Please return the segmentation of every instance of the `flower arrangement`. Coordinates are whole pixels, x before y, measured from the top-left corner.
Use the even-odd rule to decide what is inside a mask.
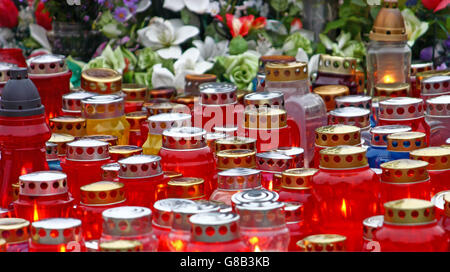
[[[26,39],[32,39],[35,43],[26,43],[33,49],[44,46],[46,38],[41,34],[51,29],[51,21],[80,22],[87,28],[101,31],[106,38],[89,61],[83,62],[69,57],[70,68],[81,70],[90,67],[110,67],[122,72],[126,82],[144,83],[152,87],[171,85],[181,89],[184,85],[184,76],[188,73],[215,73],[220,80],[233,82],[241,89],[253,89],[252,80],[258,71],[258,59],[261,55],[282,54],[294,56],[301,61],[309,61],[313,71],[318,54],[324,53],[357,58],[359,65],[364,65],[368,35],[380,8],[380,0],[344,0],[339,4],[336,19],[328,22],[322,32],[315,37],[314,33],[304,27],[304,4],[302,0],[156,0],[42,0],[38,1],[28,0],[28,9],[32,9],[32,25],[41,25],[45,30],[36,31],[37,27],[30,27],[32,31]],[[405,22],[410,46],[413,52],[413,59],[433,60],[437,66],[448,66],[449,37],[448,0],[399,1]],[[17,15],[19,5],[11,0],[0,0],[0,10],[9,16],[0,18],[0,30],[17,28],[27,17]],[[5,40],[6,34],[0,34],[0,41]],[[78,80],[74,78],[73,83],[77,84]]]

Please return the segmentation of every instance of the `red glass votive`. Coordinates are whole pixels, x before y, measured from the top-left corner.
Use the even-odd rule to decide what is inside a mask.
[[[205,191],[204,180],[200,178],[192,177],[173,177],[167,184],[167,198],[178,198],[185,199],[194,200],[209,199],[205,195]]]
[[[147,113],[144,111],[133,111],[135,112],[130,112],[125,115],[126,119],[130,125],[130,129],[129,144],[141,147],[144,143],[147,137],[148,131],[147,134],[141,134],[142,130],[141,131],[141,127],[145,122],[146,124],[147,117]]]
[[[284,171],[291,167],[293,163],[292,157],[283,154],[275,151],[269,152],[256,153],[256,163],[257,169],[261,170],[261,183],[263,187],[269,190],[275,190],[275,186],[274,177],[275,174],[279,174]]]
[[[29,243],[28,241],[30,236],[29,231],[30,222],[22,218],[0,218],[0,232],[2,236],[6,243],[6,252],[28,252],[29,248]]]
[[[365,252],[379,252],[380,250],[379,243],[376,241],[374,239],[375,232],[381,228],[383,224],[384,219],[384,215],[376,215],[378,216],[373,216],[365,219],[363,222],[363,244],[362,251]]]
[[[297,202],[289,201],[291,202],[284,202],[285,205],[284,212],[286,220],[286,225],[289,230],[290,238],[289,242],[288,251],[299,251],[299,248],[296,243],[311,233],[311,229],[306,225],[304,220],[305,216],[303,210],[303,203]]]
[[[0,62],[2,62],[14,64],[18,66],[19,67],[27,67],[27,64],[24,56],[23,55],[22,49],[18,48],[0,48]]]

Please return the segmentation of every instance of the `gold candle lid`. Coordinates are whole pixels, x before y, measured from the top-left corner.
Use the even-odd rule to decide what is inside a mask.
[[[81,88],[86,91],[91,92],[102,94],[108,94],[115,93],[121,91],[122,87],[122,75],[116,71],[112,69],[106,68],[93,68],[85,70],[81,73]]]
[[[345,236],[334,234],[319,234],[317,235],[312,235],[305,238],[297,242],[297,246],[301,248],[305,251],[326,252],[341,251],[345,251],[346,247],[346,242],[347,238]]]
[[[167,184],[167,198],[174,198],[193,199],[200,198],[204,197],[204,179],[200,178],[192,177],[175,177],[170,180]]]
[[[256,168],[256,151],[247,149],[231,149],[227,150],[217,151],[217,169],[224,170],[234,168]]]
[[[378,14],[376,18],[372,29],[369,35],[369,39],[376,41],[408,41],[404,20],[402,15],[398,7],[397,0],[384,0],[381,9]]]
[[[412,63],[411,66],[411,76],[415,76],[418,72],[419,73],[432,70],[433,68],[433,63],[431,62],[422,62],[420,63]]]
[[[28,240],[29,236],[29,230],[30,222],[24,219],[20,218],[0,218],[0,232],[4,240],[9,244],[13,244],[23,242]]]
[[[342,145],[339,146],[331,147],[324,149],[320,151],[320,168],[337,169],[346,169],[359,168],[363,167],[368,166],[366,155],[366,149],[362,147]]]
[[[142,154],[142,148],[137,146],[131,145],[118,145],[114,146],[110,146],[109,149],[109,153],[111,157],[113,160],[117,161],[121,159],[136,155],[138,155]]]
[[[272,129],[283,128],[287,126],[287,114],[284,109],[276,108],[252,108],[254,109],[249,109],[244,112],[245,117],[244,118],[244,127],[254,129]]]
[[[414,150],[426,147],[426,134],[421,132],[413,131],[405,132],[394,133],[387,136],[387,150],[395,152],[410,152]]]
[[[265,70],[266,76],[265,80],[270,81],[289,81],[304,80],[308,79],[308,68],[306,62],[292,62],[288,63],[267,63],[265,66]]]
[[[382,169],[382,173],[380,178],[382,182],[393,183],[406,183],[423,182],[429,180],[429,175],[427,169],[428,163],[423,161],[406,159],[400,159],[381,164],[380,167]]]
[[[167,102],[162,102],[160,103],[153,103],[149,105],[145,106],[146,109],[148,113],[148,116],[151,116],[163,113],[189,113],[190,115],[190,111],[185,105],[177,103]]]
[[[289,169],[282,172],[281,187],[288,189],[308,189],[312,187],[312,181],[313,177],[318,171],[318,169],[312,168],[292,168],[294,169]]]
[[[141,124],[147,120],[147,112],[143,111],[135,111],[137,112],[132,112],[128,113],[125,115],[126,119],[130,125],[130,131],[140,131]]]
[[[295,62],[296,60],[297,59],[293,56],[283,55],[268,55],[264,56],[261,56],[259,59],[259,66],[264,68],[267,63],[282,63]]]
[[[324,54],[320,54],[318,68],[318,72],[325,73],[335,74],[350,75],[355,75],[356,71],[356,66],[357,62],[355,58],[335,56]]]
[[[384,223],[393,224],[409,225],[413,225],[433,222],[435,219],[435,210],[433,204],[429,201],[424,200],[420,199],[408,198],[403,199],[389,202],[384,204],[385,211],[384,216]]]
[[[428,78],[438,76],[449,76],[450,74],[450,69],[447,69],[443,70],[430,70],[422,72],[417,73],[416,76],[416,80],[418,80],[417,84],[420,86],[420,82],[425,79]]]
[[[375,92],[374,96],[385,97],[407,97],[410,89],[410,84],[408,83],[377,83],[374,88]]]
[[[68,134],[52,133],[52,135],[48,142],[53,143],[57,145],[58,155],[61,156],[65,156],[66,154],[67,143],[73,142],[75,139],[75,137],[71,135]]]
[[[125,196],[124,185],[123,183],[108,181],[101,181],[85,185],[80,187],[81,195],[80,202],[85,205],[108,205],[120,203],[124,202],[126,200]]]
[[[143,247],[142,243],[136,240],[114,240],[112,241],[108,241],[100,243],[99,244],[99,248],[101,252],[134,252],[143,251]]]
[[[106,142],[110,145],[108,146],[116,146],[118,143],[118,138],[117,136],[109,135],[88,135],[90,136],[85,136],[80,139],[87,140],[95,140],[99,141]]]
[[[147,95],[145,101],[150,101],[154,99],[165,99],[169,100],[175,97],[177,93],[177,92],[176,88],[172,87],[162,86],[163,87],[154,88],[147,91]]]
[[[225,150],[234,149],[247,149],[256,151],[256,139],[251,138],[239,137],[235,136],[237,137],[229,137],[221,139],[216,140],[216,152]]]
[[[54,133],[68,134],[77,137],[84,136],[86,133],[86,120],[85,118],[69,116],[60,116],[53,118],[49,119],[49,123],[50,127]]]
[[[185,93],[187,94],[191,94],[198,95],[200,94],[199,90],[199,86],[204,83],[212,82],[216,82],[217,80],[217,76],[213,74],[187,74],[185,77]]]
[[[330,111],[336,108],[336,103],[335,98],[341,96],[349,95],[349,89],[347,86],[341,85],[323,85],[325,86],[321,86],[314,89],[313,92],[319,95],[324,101],[326,105],[327,111]]]
[[[182,173],[177,172],[173,171],[163,171],[165,177],[167,177],[169,179],[180,177],[182,177]]]
[[[141,84],[129,83],[126,83],[122,84],[122,91],[125,95],[125,101],[144,101],[146,97],[147,90],[148,90],[146,85]]]
[[[425,161],[429,163],[428,170],[450,170],[450,149],[441,147],[426,147],[428,148],[417,149],[410,152],[411,159],[416,160],[420,160]]]
[[[341,145],[351,145],[353,146],[361,144],[360,132],[360,128],[354,126],[338,124],[336,125],[332,125],[320,127],[316,129],[316,134],[315,145],[323,147],[329,147]]]

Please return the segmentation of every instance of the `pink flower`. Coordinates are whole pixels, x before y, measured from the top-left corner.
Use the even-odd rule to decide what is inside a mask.
[[[436,12],[445,8],[450,5],[450,0],[422,0],[422,5],[423,3],[424,7],[430,10],[433,10],[433,12]]]

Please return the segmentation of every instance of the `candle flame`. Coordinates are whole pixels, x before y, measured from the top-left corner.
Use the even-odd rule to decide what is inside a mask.
[[[62,245],[60,249],[60,252],[66,252],[66,248],[65,245]]]
[[[255,252],[261,252],[261,250],[258,245],[256,245],[254,251]]]
[[[347,217],[347,211],[346,202],[344,198],[342,201],[341,210],[344,217]]]
[[[20,175],[24,175],[27,174],[27,169],[24,167],[22,167],[20,173]]]
[[[170,243],[175,250],[178,251],[182,251],[184,247],[184,245],[183,241],[179,240],[174,240],[176,241],[171,241]]]
[[[37,206],[36,202],[34,202],[33,213],[33,221],[39,221],[39,217],[38,213]]]
[[[387,75],[383,77],[383,82],[386,83],[394,83],[395,81],[393,77],[389,75]]]
[[[259,240],[258,237],[252,237],[249,239],[249,243],[253,246],[254,246],[254,250],[252,251],[257,252],[261,252],[261,250],[259,246],[258,245]]]
[[[270,181],[268,186],[268,190],[273,191],[273,181]]]

